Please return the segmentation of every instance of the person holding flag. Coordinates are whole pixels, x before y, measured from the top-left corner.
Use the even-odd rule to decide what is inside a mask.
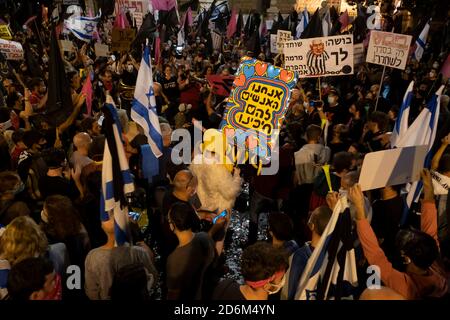
[[[150,50],[148,43],[145,47],[138,74],[131,112],[131,118],[142,128],[147,139],[148,145],[141,148],[144,166],[144,177],[151,181],[153,177],[159,173],[159,167],[158,158],[161,157],[163,147],[161,130],[156,109],[156,102],[154,92]]]

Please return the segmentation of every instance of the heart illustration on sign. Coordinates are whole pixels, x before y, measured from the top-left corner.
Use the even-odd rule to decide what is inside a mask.
[[[256,63],[255,65],[255,69],[256,73],[258,76],[262,76],[266,71],[268,66],[266,63]]]
[[[271,65],[271,66],[268,67],[267,71],[268,77],[272,78],[276,78],[280,73],[280,69],[279,68],[275,68],[275,67]]]
[[[293,79],[294,75],[294,73],[290,71],[286,70],[281,70],[280,75],[280,79],[285,82],[287,83],[291,81]]]
[[[250,77],[254,75],[255,69],[253,66],[246,65],[245,67],[244,65],[243,71],[245,75],[245,77],[249,78]]]
[[[235,85],[239,87],[243,86],[246,80],[246,76],[244,74],[240,74],[239,76],[235,78],[234,83]]]

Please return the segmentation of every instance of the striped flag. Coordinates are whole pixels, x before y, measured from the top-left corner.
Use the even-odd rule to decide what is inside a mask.
[[[351,233],[352,223],[347,198],[343,197],[338,202],[317,246],[314,250],[302,274],[296,294],[296,300],[328,300],[332,299],[339,300],[343,298],[351,298],[353,287],[357,286],[358,281],[357,277],[355,257],[353,245],[353,238]]]
[[[100,20],[101,14],[101,10],[98,16],[94,17],[86,17],[79,15],[74,14],[68,19],[64,21],[64,27],[75,35],[80,40],[88,42],[92,40],[94,36],[94,34],[97,30],[97,24]]]
[[[104,119],[102,125],[105,131],[105,144],[102,168],[101,218],[103,221],[108,220],[111,215],[113,216],[115,225],[115,237],[116,245],[122,245],[130,241],[128,226],[128,212],[127,203],[125,195],[134,191],[134,186],[125,152],[121,135],[122,130],[115,106],[111,97],[107,96],[106,102],[103,108]]]
[[[425,26],[421,33],[416,41],[416,49],[414,55],[415,59],[418,61],[420,61],[424,52],[430,27],[430,25],[429,21],[428,21]]]
[[[153,86],[153,78],[152,74],[150,49],[147,43],[145,47],[138,74],[131,111],[131,119],[142,127],[147,138],[149,147],[148,149],[142,149],[147,153],[143,155],[148,161],[152,161],[155,165],[151,167],[153,172],[146,172],[145,174],[150,181],[151,177],[158,174],[159,166],[157,165],[158,159],[162,154],[162,138],[160,126],[156,108],[156,104]]]
[[[431,98],[427,105],[417,117],[411,125],[408,125],[409,111],[413,94],[413,83],[412,81],[405,94],[403,103],[396,122],[391,140],[391,148],[417,146],[426,145],[428,149],[428,153],[425,159],[424,167],[430,168],[432,158],[431,149],[435,139],[440,110],[440,99],[444,86],[441,86]],[[406,221],[407,214],[412,208],[413,204],[418,202],[422,187],[422,181],[417,181],[408,185],[408,194],[406,200],[407,206],[403,215],[402,224]]]
[[[300,39],[301,35],[308,25],[309,21],[309,15],[307,10],[305,6],[303,13],[302,11],[301,16],[301,17],[296,29],[296,39]]]

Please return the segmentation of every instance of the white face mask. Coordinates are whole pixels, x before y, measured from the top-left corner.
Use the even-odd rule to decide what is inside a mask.
[[[286,274],[284,274],[282,279],[280,283],[278,284],[269,284],[273,287],[277,289],[274,290],[266,290],[266,292],[270,295],[278,293],[284,286],[286,282]]]
[[[42,59],[42,60],[44,64],[48,63],[49,58],[47,56],[43,56]]]
[[[127,70],[129,73],[133,72],[134,69],[133,65],[127,65]]]
[[[306,108],[309,106],[309,103],[305,101],[304,103],[303,101],[303,105],[305,109]]]
[[[439,68],[439,64],[438,63],[434,63],[433,66],[434,69],[438,69]]]
[[[328,97],[328,103],[331,104],[335,103],[335,97]]]

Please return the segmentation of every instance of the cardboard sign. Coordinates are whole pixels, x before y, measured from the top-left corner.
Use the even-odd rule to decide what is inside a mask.
[[[284,45],[285,42],[290,41],[293,39],[292,36],[291,31],[278,30],[277,33],[277,42],[276,40],[277,46],[277,53],[283,53]]]
[[[20,43],[6,40],[2,39],[0,39],[0,52],[4,54],[7,60],[22,60],[24,56],[24,54],[22,46]]]
[[[403,70],[405,69],[409,50],[412,39],[412,36],[400,34],[372,30],[370,36],[368,51],[366,61],[370,63],[386,66]]]
[[[111,51],[128,51],[131,44],[135,38],[135,34],[136,32],[135,30],[131,28],[127,28],[122,30],[121,29],[113,28],[112,33],[112,42]]]
[[[75,48],[72,41],[64,40],[59,40],[60,45],[61,49],[65,52],[71,52],[75,51]]]
[[[291,90],[295,85],[297,81],[295,73],[248,57],[244,57],[236,74],[232,90],[229,97],[221,126],[224,131],[239,129],[253,135],[257,142],[254,147],[258,146],[257,151],[259,157],[270,157],[270,140],[275,129],[279,129],[280,123],[286,112]],[[245,144],[238,142],[238,146],[242,145],[245,149]]]
[[[271,53],[275,53],[274,54],[278,53],[277,44],[277,35],[275,34],[270,34],[270,49]]]
[[[427,145],[422,146],[417,146],[392,149],[369,153],[365,156],[361,171],[359,183],[361,185],[362,191],[371,190],[388,186],[398,185],[420,180],[420,173],[423,167],[427,151]]]
[[[135,20],[137,29],[139,29],[142,24],[143,20],[143,18],[148,11],[148,1],[146,1],[145,5],[143,0],[122,0],[122,4],[124,8],[129,10],[131,12],[132,16]]]
[[[3,24],[1,25],[0,26],[0,37],[1,39],[12,40],[12,37],[10,29],[8,25]]]
[[[109,50],[109,46],[105,44],[102,44],[96,43],[94,47],[95,49],[95,53],[97,57],[109,57],[110,55]]]
[[[288,70],[297,72],[299,76],[304,77],[339,76],[353,74],[353,35],[341,35],[337,36],[304,39],[289,41],[284,43],[285,67]]]
[[[364,47],[363,43],[359,43],[354,45],[354,64],[355,66],[361,64],[365,62],[364,57],[365,56]]]
[[[207,76],[207,80],[210,85],[212,88],[214,94],[221,96],[229,96],[233,84],[234,78],[234,76],[230,76],[210,75],[212,76]]]
[[[215,50],[221,50],[222,42],[222,36],[218,33],[215,31],[211,32],[211,33],[213,48]]]

